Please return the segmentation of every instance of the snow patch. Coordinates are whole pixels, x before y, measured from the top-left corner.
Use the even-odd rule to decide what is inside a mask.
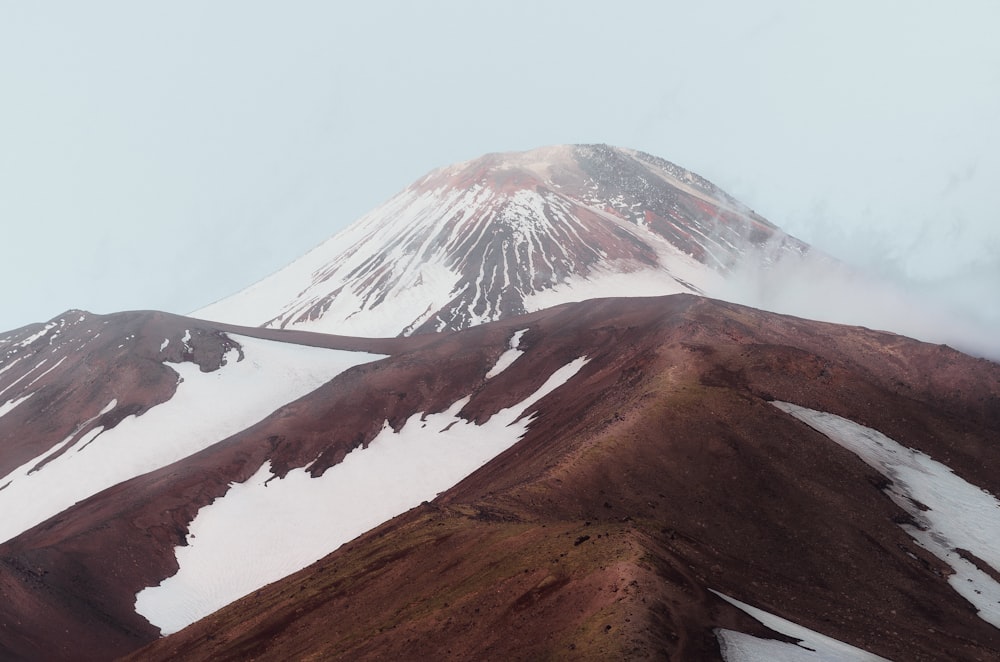
[[[756,637],[743,633],[725,629],[717,629],[716,634],[719,639],[722,657],[727,662],[890,662],[884,658],[809,629],[713,590],[715,594],[748,614],[770,629],[800,641],[794,644]]]
[[[15,365],[25,357],[21,356],[16,358],[8,364],[0,368],[0,375],[1,375],[11,369]]]
[[[290,471],[283,480],[274,480],[268,463],[243,484],[233,485],[225,496],[200,510],[190,527],[186,546],[174,548],[180,571],[155,587],[145,588],[136,595],[136,611],[168,635],[249,593],[305,567],[368,530],[445,491],[523,437],[532,417],[521,417],[528,408],[573,377],[588,360],[582,357],[555,371],[538,390],[516,405],[503,409],[480,426],[458,416],[469,397],[462,398],[442,413],[414,414],[397,433],[387,425],[366,448],[358,447],[318,478],[311,478],[306,468]]]
[[[523,350],[519,349],[521,339],[528,329],[523,329],[515,332],[509,342],[509,349],[504,352],[498,359],[496,363],[486,375],[486,379],[490,379],[500,374],[516,361],[520,356],[524,354]]]
[[[5,487],[19,477],[23,477],[35,472],[51,457],[56,455],[75,439],[78,434],[101,416],[111,411],[117,404],[117,399],[113,399],[110,403],[103,408],[97,415],[77,425],[71,434],[44,453],[23,464],[5,476]],[[104,430],[103,426],[97,426],[84,434],[79,441],[79,445],[82,447],[88,444]]]
[[[995,571],[1000,571],[1000,502],[991,494],[957,476],[945,465],[916,450],[908,448],[875,430],[838,416],[775,400],[773,405],[800,420],[856,455],[891,481],[885,491],[892,500],[911,517],[915,525],[900,525],[917,543],[951,566],[955,573],[948,578],[948,585],[977,608],[980,618],[1000,629],[1000,584],[957,551],[962,549],[972,553]]]
[[[252,425],[282,405],[303,396],[350,367],[381,358],[372,354],[301,346],[232,335],[243,347],[246,359],[238,361],[238,349],[231,349],[224,367],[206,374],[194,363],[169,364],[179,375],[177,389],[171,399],[146,411],[142,416],[128,416],[112,429],[99,431],[99,440],[92,431],[74,442],[75,434],[59,443],[71,447],[36,471],[32,469],[55,452],[52,448],[5,476],[10,482],[0,493],[0,543],[10,539],[94,493],[176,461],[201,450]]]
[[[30,398],[35,393],[33,392],[24,396],[7,401],[0,405],[0,417],[5,415],[22,403]]]
[[[56,323],[53,322],[46,325],[41,330],[14,344],[17,347],[26,347],[38,339],[46,335],[48,331],[55,327]]]

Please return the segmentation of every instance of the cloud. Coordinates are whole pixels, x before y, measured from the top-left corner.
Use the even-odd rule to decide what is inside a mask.
[[[995,304],[983,305],[987,301],[994,301],[986,284],[972,272],[956,275],[952,282],[932,281],[936,287],[925,287],[913,281],[895,281],[877,273],[849,265],[819,251],[811,251],[799,257],[784,253],[780,259],[772,259],[778,252],[767,246],[756,256],[751,256],[737,266],[720,294],[721,298],[750,306],[805,318],[859,326],[896,333],[932,343],[946,344],[969,354],[1000,361],[1000,335],[996,331],[999,316]]]

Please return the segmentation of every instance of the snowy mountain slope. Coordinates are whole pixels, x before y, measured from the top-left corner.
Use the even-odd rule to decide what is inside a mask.
[[[722,291],[727,274],[744,260],[769,261],[805,255],[807,248],[707,181],[671,163],[640,152],[598,145],[549,147],[522,153],[494,154],[432,172],[291,265],[238,294],[193,313],[197,317],[243,324],[318,330],[357,335],[385,336],[457,329],[566,302],[604,296],[636,296],[691,292],[711,295]]]
[[[563,307],[442,337],[441,346],[500,327],[522,352],[495,380],[551,370],[539,353],[558,348],[563,360],[583,353],[590,359],[567,387],[553,392],[520,442],[448,491],[347,544],[318,563],[136,653],[132,659],[280,659],[290,651],[326,659],[534,659],[563,656],[584,659],[762,660],[780,654],[789,659],[990,659],[1000,651],[1000,631],[954,586],[949,567],[907,531],[912,505],[888,498],[896,481],[916,482],[889,470],[893,480],[787,413],[785,402],[842,417],[869,439],[881,434],[947,464],[959,480],[995,495],[1000,488],[994,471],[1000,451],[992,441],[1000,428],[1000,375],[995,364],[891,335],[770,315],[744,308],[683,296],[652,300],[604,300]],[[979,544],[960,553],[988,574],[997,570]],[[490,354],[511,357],[511,341],[495,344]],[[951,533],[950,544],[973,544]],[[924,483],[943,485],[932,472]]]
[[[18,659],[26,649],[28,659],[103,659],[125,652],[158,633],[135,609],[170,631],[325,555],[350,538],[442,491],[518,440],[532,419],[531,406],[574,374],[586,361],[579,356],[504,389],[502,370],[495,365],[514,337],[499,329],[482,334],[490,341],[456,353],[453,345],[364,377],[372,369],[359,366],[391,354],[420,352],[427,341],[360,340],[291,332],[211,326],[199,321],[156,313],[130,313],[104,317],[75,312],[52,321],[44,330],[19,335],[0,366],[14,399],[36,403],[40,409],[12,407],[0,421],[0,436],[22,439],[29,459],[5,474],[0,496],[4,544],[0,544],[0,584],[11,599],[0,608],[0,620],[23,624],[0,638],[0,657]],[[47,613],[65,637],[40,646],[20,614]],[[74,408],[60,411],[64,420],[81,419],[61,442],[44,415],[53,402],[74,402]],[[199,510],[232,512],[233,504],[243,519],[206,534]],[[39,355],[63,357],[45,384],[29,382],[40,372]],[[107,418],[120,406],[114,398],[93,417],[85,412],[114,393],[138,414]],[[264,490],[254,498],[264,510],[249,513],[234,485]],[[414,369],[422,374],[410,398],[396,389]],[[337,524],[313,530],[301,529],[325,512]],[[89,388],[82,365],[100,371],[96,396]],[[49,590],[36,591],[36,569],[45,568]],[[285,528],[254,536],[253,526],[273,527],[277,516]],[[484,392],[505,405],[483,410]],[[364,388],[344,386],[344,379],[373,381]],[[296,554],[287,554],[288,535],[297,535]],[[483,419],[474,423],[458,414],[470,409]],[[94,343],[81,353],[76,350],[78,336]],[[92,653],[82,654],[77,646],[82,640],[93,643]],[[194,519],[200,536],[184,535]],[[459,367],[438,373],[451,360]],[[198,581],[184,583],[193,571]],[[213,539],[225,549],[211,549]]]
[[[555,371],[541,387],[525,399],[495,414],[480,426],[458,415],[471,396],[458,400],[442,413],[415,413],[397,431],[387,424],[367,446],[355,448],[321,476],[312,477],[306,467],[292,471],[278,481],[267,462],[256,474],[198,513],[183,547],[176,548],[179,571],[155,587],[147,587],[136,595],[136,611],[169,635],[233,601],[305,567],[359,535],[444,491],[525,436],[531,417],[523,415],[530,406],[574,376],[587,361],[581,358]],[[309,526],[317,518],[330,524],[319,528]],[[241,557],[241,564],[235,569],[231,559]],[[294,548],[289,549],[288,540],[296,540]]]
[[[355,342],[351,339],[210,324],[160,312],[122,313],[102,316],[80,311],[70,311],[48,322],[6,333],[0,348],[0,490],[15,490],[56,472],[56,466],[70,467],[81,458],[103,453],[114,458],[116,444],[132,445],[126,438],[157,438],[144,444],[153,457],[169,445],[184,456],[179,444],[192,444],[193,451],[248,426],[282,404],[303,395],[356,361],[369,361],[394,350],[395,343],[389,340]],[[164,456],[154,462],[172,462]]]
[[[173,397],[180,375],[167,364],[196,368],[211,373],[233,358],[237,344],[222,335],[201,329],[196,323],[184,328],[171,323],[172,316],[157,313],[141,318],[124,315],[100,317],[81,311],[70,311],[45,324],[34,325],[10,334],[0,349],[0,405],[5,413],[0,420],[0,438],[4,451],[0,461],[0,476],[6,474],[51,450],[53,460],[65,449],[58,446],[78,443],[80,439],[114,428],[126,417],[140,415]]]
[[[161,353],[158,374],[167,368],[176,374],[172,393],[165,402],[128,403],[137,393],[127,379],[107,385],[114,395],[98,413],[76,424],[71,431],[54,445],[0,477],[0,511],[6,513],[0,523],[0,542],[8,540],[93,494],[144,473],[169,465],[251,426],[269,412],[308,393],[351,366],[379,359],[381,355],[306,347],[229,334],[218,338],[226,349],[215,369],[206,373],[195,361],[172,361]],[[27,420],[64,395],[55,393],[66,381],[42,381],[65,363],[70,378],[75,377],[79,357],[95,358],[97,350],[61,337],[65,319],[50,327],[48,342],[30,352],[32,337],[16,345],[11,355],[30,364],[38,360],[7,388],[17,396],[7,404],[38,398],[22,408]],[[160,353],[167,351],[172,340],[187,355],[197,343],[189,328],[178,338],[176,332],[161,339]],[[125,351],[128,344],[149,342],[150,336],[126,335],[118,348]],[[22,435],[24,427],[10,427],[11,435]],[[68,324],[83,324],[87,318],[82,315]],[[125,411],[119,411],[118,395],[123,396]]]
[[[105,660],[131,653],[138,659],[387,659],[533,659],[557,657],[757,660],[851,655],[858,659],[992,659],[1000,655],[1000,563],[994,551],[1000,519],[1000,366],[902,337],[770,314],[689,294],[734,292],[750,269],[792,263],[814,275],[839,268],[696,175],[647,154],[603,146],[576,146],[486,157],[433,172],[285,270],[198,313],[228,324],[146,312],[99,316],[77,310],[0,336],[0,659]]]
[[[0,435],[10,431],[8,420],[59,396],[109,428],[93,445],[128,424],[100,418],[112,398],[146,407],[137,426],[184,390],[163,352],[203,361],[209,380],[253,359],[266,368],[265,348],[295,339],[291,357],[312,344],[311,368],[324,369],[322,357],[383,355],[345,370],[224,439],[97,492],[0,545],[0,657],[12,659],[109,659],[135,650],[136,659],[277,659],[311,655],[324,659],[406,658],[527,659],[564,654],[591,659],[643,657],[716,660],[728,646],[787,640],[711,590],[796,625],[809,641],[835,641],[891,659],[986,659],[1000,651],[1000,630],[981,618],[948,578],[949,567],[898,524],[914,516],[882,491],[891,489],[882,474],[771,402],[839,415],[942,463],[967,484],[998,495],[1000,375],[995,364],[889,334],[789,318],[687,295],[653,299],[607,299],[567,305],[458,332],[382,340],[227,327],[154,313],[85,316],[77,335],[108,342],[86,353],[98,377],[82,399],[79,360],[72,354],[46,377],[46,385],[0,418]],[[4,378],[13,398],[23,397],[57,324],[7,357]],[[956,554],[989,575],[994,561],[977,543],[949,532],[947,540],[970,547]],[[18,419],[34,460],[59,442],[38,443],[45,416]],[[143,650],[139,647],[248,592],[248,596]],[[132,389],[113,391],[119,370],[136,376]]]

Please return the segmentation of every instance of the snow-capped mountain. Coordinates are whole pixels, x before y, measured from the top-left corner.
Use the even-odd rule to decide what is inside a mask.
[[[1000,658],[1000,365],[892,334],[789,317],[708,298],[760,264],[835,265],[696,175],[647,154],[603,146],[576,146],[490,156],[434,172],[278,274],[198,313],[219,323],[151,311],[98,315],[77,310],[0,336],[0,660],[488,659],[867,660],[990,660]]]
[[[430,173],[288,267],[237,294],[193,313],[197,317],[246,325],[304,329],[365,336],[389,336],[458,329],[567,302],[603,296],[632,296],[692,293],[719,296],[729,273],[746,259],[755,263],[804,254],[809,249],[704,179],[665,160],[633,150],[595,145],[549,147],[521,153],[493,154]]]
[[[834,659],[989,659],[1000,651],[996,553],[1000,523],[999,491],[1000,369],[993,363],[889,334],[786,317],[689,295],[602,300],[565,305],[452,333],[376,339],[221,325],[160,313],[93,315],[77,311],[0,337],[0,592],[0,658],[13,660],[206,659],[430,659],[533,659],[561,654],[588,659],[668,658],[741,660],[822,650]]]

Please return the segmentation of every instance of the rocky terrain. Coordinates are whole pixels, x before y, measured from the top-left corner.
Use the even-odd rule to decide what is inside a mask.
[[[311,342],[313,351],[364,353],[369,357],[246,428],[182,458],[99,491],[0,545],[4,594],[0,648],[9,659],[109,659],[134,651],[135,659],[444,658],[587,658],[720,659],[720,631],[791,642],[721,597],[728,596],[848,644],[891,659],[990,659],[1000,651],[1000,634],[948,581],[959,571],[916,541],[914,515],[890,498],[894,479],[776,405],[782,402],[841,416],[944,463],[964,482],[997,495],[997,433],[1000,429],[1000,366],[890,334],[800,320],[688,295],[671,297],[595,300],[455,332],[384,341],[226,327],[154,313],[85,316],[79,327],[114,328],[150,353],[176,335],[212,374],[227,370],[217,355],[251,360],[253,343]],[[463,478],[357,538],[352,534],[305,568],[166,638],[136,610],[136,594],[177,573],[181,549],[195,549],[211,530],[188,535],[199,511],[264,470],[266,492],[301,474],[333,477],[352,452],[370,453],[406,437],[416,426],[441,424],[445,413],[460,448],[480,444],[493,417],[528,422],[522,438]],[[0,432],[11,437],[46,420],[27,406],[63,396],[99,412],[112,391],[80,392],[79,365],[67,358],[28,399],[0,417]],[[281,544],[292,550],[353,516],[353,505],[309,513],[320,505],[298,502],[308,524]],[[955,554],[996,578],[988,549],[962,549]],[[562,369],[578,369],[522,411],[516,410]],[[27,365],[49,349],[41,336],[25,346],[14,337],[5,344],[34,352]],[[228,556],[228,571],[242,581],[256,569]],[[430,471],[411,460],[433,450],[419,445],[401,474]],[[160,368],[137,370],[153,395]],[[168,369],[186,352],[156,358]],[[93,364],[106,360],[94,348],[83,355]],[[164,599],[168,615],[174,607],[183,590]],[[108,384],[118,383],[117,368],[103,371]],[[44,444],[22,452],[36,457],[49,450]],[[255,538],[239,541],[250,558]],[[385,495],[377,491],[364,497],[374,505]],[[977,509],[977,517],[989,524],[990,510]],[[55,461],[30,475],[42,479]],[[978,576],[975,590],[991,591]]]

